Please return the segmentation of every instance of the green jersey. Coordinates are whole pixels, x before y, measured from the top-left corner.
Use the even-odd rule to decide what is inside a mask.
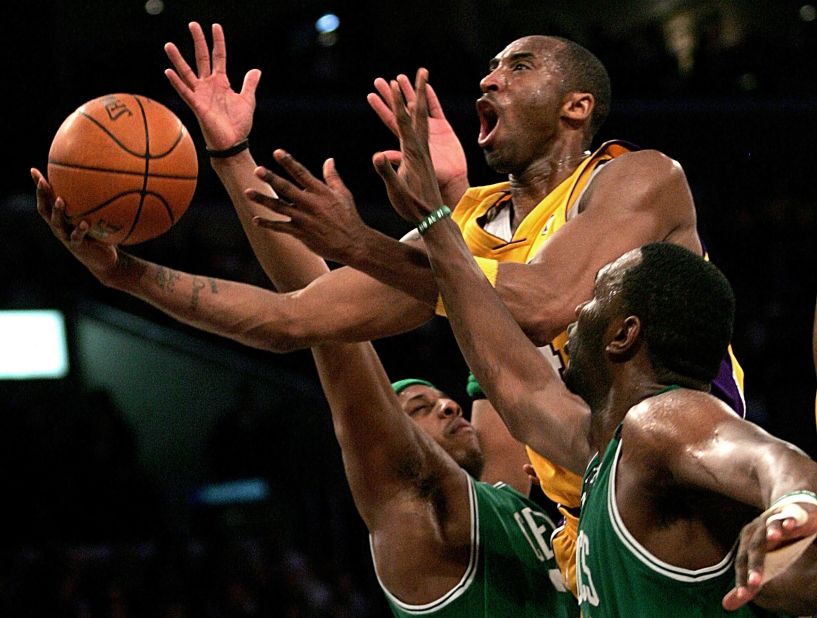
[[[437,600],[421,605],[412,605],[402,602],[389,592],[380,580],[381,585],[394,616],[433,616],[437,618],[511,617],[518,618],[578,617],[579,609],[575,597],[565,588],[550,545],[550,537],[554,529],[553,523],[536,504],[505,484],[490,485],[468,478],[471,509],[471,553],[469,563],[459,583]]]
[[[719,563],[696,570],[681,568],[660,560],[647,551],[626,528],[620,516],[615,500],[616,469],[621,449],[620,424],[599,463],[598,453],[591,461],[584,475],[577,547],[577,581],[583,618],[603,618],[644,616],[667,618],[690,618],[766,616],[778,616],[750,604],[734,612],[728,612],[721,607],[722,598],[734,585],[734,550],[730,551]]]

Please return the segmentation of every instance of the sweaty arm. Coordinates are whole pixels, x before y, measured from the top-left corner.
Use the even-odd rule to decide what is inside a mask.
[[[753,506],[764,513],[743,527],[736,557],[736,588],[724,598],[731,610],[751,600],[769,609],[795,614],[812,613],[817,609],[817,587],[813,576],[817,570],[817,547],[812,543],[800,559],[765,587],[766,581],[752,577],[752,571],[763,572],[767,553],[777,546],[817,533],[817,464],[797,447],[773,436],[754,424],[737,417],[721,402],[703,392],[676,390],[665,395],[665,406],[638,405],[625,418],[621,442],[628,445],[628,478],[635,474],[664,483],[671,478],[674,485],[712,493],[741,504]],[[791,501],[804,518],[795,524],[793,515],[784,522],[771,523],[768,515],[780,512],[785,501]],[[627,500],[618,503],[624,521],[630,517]],[[782,497],[784,501],[778,509],[775,505]]]
[[[473,259],[455,223],[447,218],[433,225],[424,237],[434,274],[454,333],[466,362],[514,437],[551,461],[577,473],[584,471],[590,456],[588,437],[590,422],[589,408],[583,400],[569,392],[556,372],[522,331]]]
[[[700,254],[701,246],[697,236],[693,201],[684,173],[677,163],[657,151],[646,150],[625,154],[604,164],[588,187],[579,204],[579,213],[558,229],[529,264],[500,262],[496,278],[496,289],[525,332],[539,345],[547,344],[574,320],[576,306],[591,297],[593,281],[598,270],[627,251],[649,242],[665,241],[674,242]]]
[[[548,343],[574,319],[574,307],[591,296],[593,280],[598,269],[633,248],[652,241],[676,242],[700,254],[701,246],[697,236],[694,206],[685,175],[676,162],[655,151],[640,151],[621,156],[605,164],[588,188],[579,205],[580,212],[555,233],[531,263],[525,264],[479,260],[481,267],[495,283],[497,292],[525,333],[538,345]],[[433,305],[439,292],[430,272],[427,258],[418,251],[416,236],[398,241],[371,230],[344,255],[342,261],[386,285],[399,289],[428,307]]]

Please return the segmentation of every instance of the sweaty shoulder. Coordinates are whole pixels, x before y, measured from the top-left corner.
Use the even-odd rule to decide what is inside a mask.
[[[687,450],[710,440],[716,435],[716,428],[723,423],[728,423],[738,420],[733,411],[719,399],[708,393],[690,389],[680,388],[659,395],[647,398],[630,409],[622,424],[622,440],[627,442],[631,447],[636,446],[647,456],[658,458],[670,457],[679,452]]]
[[[700,253],[700,242],[697,235],[695,206],[685,174],[679,162],[656,150],[641,150],[623,154],[605,163],[598,171],[582,197],[578,210],[582,213],[596,212],[607,220],[625,222],[629,218],[638,217],[641,222],[653,229],[654,239],[679,244]]]
[[[692,199],[686,177],[680,164],[675,160],[656,150],[641,150],[620,155],[604,164],[599,170],[588,190],[583,201],[587,201],[585,209],[599,198],[606,197],[608,193],[616,192],[623,197],[630,197],[630,202],[635,206],[650,207],[651,203],[646,201],[646,197],[659,198],[692,207]]]

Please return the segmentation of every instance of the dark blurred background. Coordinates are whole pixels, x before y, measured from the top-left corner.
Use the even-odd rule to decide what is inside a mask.
[[[771,432],[817,456],[814,410],[815,381],[810,339],[817,284],[814,147],[817,139],[817,7],[802,0],[516,2],[511,0],[206,2],[189,0],[100,1],[3,3],[0,59],[6,164],[0,188],[3,228],[0,310],[57,308],[66,318],[70,370],[63,379],[1,380],[0,481],[7,523],[0,532],[0,613],[4,616],[378,616],[386,613],[370,564],[366,535],[349,496],[327,410],[308,352],[268,355],[179,325],[140,302],[103,288],[62,249],[36,214],[28,167],[45,168],[50,141],[63,119],[86,100],[117,91],[148,95],[176,110],[202,148],[196,121],[165,80],[163,43],[174,40],[190,59],[189,21],[220,22],[226,30],[233,86],[250,67],[263,69],[252,141],[257,160],[269,164],[273,147],[285,147],[314,170],[333,155],[367,222],[396,237],[409,229],[392,211],[370,163],[371,153],[396,144],[364,101],[374,78],[427,67],[445,111],[467,150],[472,185],[498,181],[475,146],[478,127],[473,103],[490,58],[516,37],[537,33],[569,36],[598,55],[611,73],[614,97],[612,115],[596,140],[619,138],[662,151],[682,163],[697,202],[700,229],[712,259],[731,279],[739,304],[733,348],[745,368],[748,415]],[[268,286],[243,238],[225,194],[200,153],[200,177],[193,203],[181,221],[163,237],[132,248],[133,253],[178,269]],[[376,342],[392,379],[422,375],[465,402],[465,368],[445,320],[436,320],[415,332]],[[320,33],[315,24],[329,12],[340,19],[336,30]]]

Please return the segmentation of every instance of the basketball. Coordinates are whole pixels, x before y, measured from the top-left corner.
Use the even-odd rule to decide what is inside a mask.
[[[196,186],[198,165],[195,147],[188,131],[176,115],[164,105],[144,96],[129,94],[110,94],[88,101],[66,118],[53,138],[48,157],[48,179],[57,195],[64,199],[66,216],[74,226],[84,219],[90,224],[89,236],[105,243],[131,245],[153,239],[170,229],[187,210]]]

